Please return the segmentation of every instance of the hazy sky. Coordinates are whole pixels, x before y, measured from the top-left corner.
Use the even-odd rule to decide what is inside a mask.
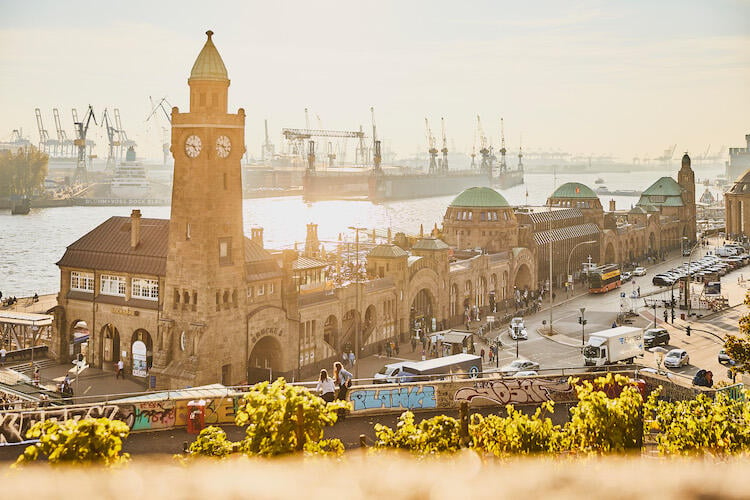
[[[159,124],[144,122],[150,108],[148,97],[164,97],[185,112],[188,107],[187,76],[210,28],[231,77],[230,108],[244,107],[247,112],[247,144],[251,152],[259,153],[264,118],[268,118],[273,139],[278,144],[281,127],[304,126],[304,108],[309,107],[313,126],[318,114],[325,128],[348,129],[370,125],[369,107],[374,105],[380,137],[403,157],[425,148],[424,116],[438,132],[440,116],[446,116],[449,140],[461,151],[472,148],[476,115],[480,113],[487,135],[499,142],[499,117],[504,116],[509,149],[516,150],[521,133],[525,148],[557,149],[582,154],[611,154],[624,158],[659,155],[671,143],[695,155],[724,146],[742,146],[750,125],[750,1],[639,1],[617,2],[386,1],[372,2],[249,1],[111,2],[68,0],[0,3],[0,140],[9,139],[12,129],[21,127],[34,142],[38,141],[33,108],[41,107],[47,129],[55,136],[51,108],[58,107],[69,135],[73,135],[70,108],[93,105],[98,119],[105,107],[120,107],[125,129],[143,145],[138,154],[150,153],[159,141]]]

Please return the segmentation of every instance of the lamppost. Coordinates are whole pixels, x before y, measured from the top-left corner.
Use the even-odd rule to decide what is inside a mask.
[[[570,262],[573,254],[576,248],[583,245],[592,244],[596,243],[596,241],[594,240],[590,240],[582,242],[581,242],[575,245],[571,250],[568,257],[566,269],[567,269],[567,276],[571,276],[570,269]],[[571,286],[572,284],[572,279],[571,281]]]
[[[356,264],[355,274],[356,298],[356,318],[355,341],[355,351],[354,378],[359,379],[360,351],[361,319],[360,310],[360,283],[359,248],[359,235],[360,231],[366,231],[367,228],[354,226],[349,226],[348,229],[355,231],[355,248],[356,256],[355,260]]]

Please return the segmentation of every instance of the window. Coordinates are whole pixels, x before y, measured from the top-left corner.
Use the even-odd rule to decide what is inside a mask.
[[[107,295],[120,296],[125,296],[126,288],[126,280],[124,276],[102,275],[100,279],[100,293]]]
[[[247,290],[246,295],[247,293],[247,298],[252,298],[253,296],[253,286],[247,288]]]
[[[158,300],[158,280],[139,278],[133,278],[131,281],[131,297],[152,300]]]
[[[70,289],[75,290],[89,292],[94,292],[94,277],[92,273],[84,273],[76,271],[72,271],[70,275]]]
[[[259,285],[257,291],[257,295],[259,296],[263,296],[265,292],[264,285]]]
[[[227,237],[228,238],[219,238],[219,257],[220,265],[228,265],[232,263],[231,254],[231,238]]]
[[[269,283],[268,286],[268,290],[267,292],[269,295],[274,293],[274,283]]]
[[[191,238],[191,225],[192,224],[188,223],[186,225],[186,240],[190,240]]]

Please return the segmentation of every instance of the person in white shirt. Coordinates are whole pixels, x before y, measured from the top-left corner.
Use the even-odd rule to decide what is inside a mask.
[[[326,370],[322,369],[320,372],[320,377],[316,389],[320,395],[323,400],[327,402],[332,402],[334,399],[335,391],[335,387],[333,379],[329,377]]]
[[[5,364],[6,359],[7,351],[4,346],[1,348],[0,349],[0,365],[4,366]]]
[[[122,359],[120,359],[117,363],[116,368],[117,366],[116,373],[116,379],[120,377],[125,378],[124,367],[124,363]]]

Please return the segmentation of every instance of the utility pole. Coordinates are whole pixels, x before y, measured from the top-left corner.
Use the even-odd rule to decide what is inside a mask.
[[[361,349],[360,345],[361,327],[360,300],[360,278],[359,255],[359,235],[360,231],[366,231],[368,228],[355,226],[349,226],[349,229],[355,231],[355,248],[356,256],[355,260],[356,264],[355,273],[356,313],[355,344],[355,353],[354,378],[359,379],[359,370]]]

